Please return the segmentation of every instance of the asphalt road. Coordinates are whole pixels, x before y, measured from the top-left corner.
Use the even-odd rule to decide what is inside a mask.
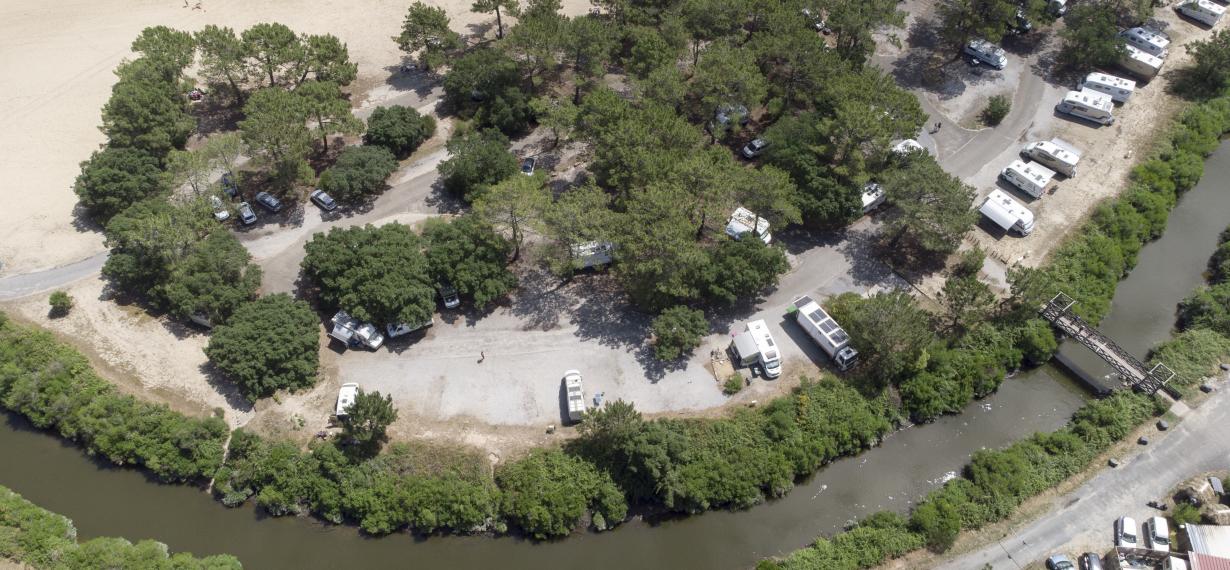
[[[78,262],[46,270],[31,273],[0,277],[0,301],[11,300],[61,287],[82,279],[97,275],[107,258],[107,252],[102,252]]]
[[[1227,468],[1230,463],[1230,439],[1221,435],[1225,428],[1225,419],[1230,411],[1230,398],[1225,393],[1224,379],[1217,392],[1199,407],[1186,412],[1181,422],[1163,434],[1151,434],[1152,442],[1117,468],[1107,468],[1074,491],[1055,498],[1047,514],[999,541],[943,564],[941,568],[964,570],[989,564],[996,570],[1021,568],[1032,562],[1039,562],[1054,553],[1065,552],[1072,557],[1086,551],[1101,553],[1112,547],[1112,526],[1116,518],[1127,515],[1140,522],[1160,512],[1145,505],[1148,501],[1158,499],[1185,480],[1202,472]]]

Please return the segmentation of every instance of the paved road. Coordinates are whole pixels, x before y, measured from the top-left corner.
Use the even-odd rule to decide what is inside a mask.
[[[32,273],[8,276],[0,278],[0,301],[10,300],[47,291],[70,284],[76,281],[96,275],[104,264],[108,253],[103,252],[80,261],[68,265]]]
[[[1118,468],[1108,468],[1075,490],[1053,500],[1051,509],[1046,515],[998,542],[944,564],[940,568],[964,570],[989,564],[996,569],[1015,569],[1043,559],[1053,553],[1066,551],[1071,556],[1087,551],[1104,552],[1111,547],[1113,521],[1119,516],[1130,515],[1139,522],[1159,512],[1144,505],[1147,501],[1161,498],[1170,490],[1187,479],[1202,472],[1227,468],[1230,464],[1230,438],[1219,435],[1225,430],[1225,419],[1230,412],[1230,400],[1223,381],[1214,395],[1201,406],[1187,412],[1182,422],[1144,448]]]

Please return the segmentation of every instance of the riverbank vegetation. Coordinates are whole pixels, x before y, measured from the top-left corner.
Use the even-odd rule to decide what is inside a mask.
[[[95,538],[83,543],[78,542],[76,529],[70,519],[39,507],[7,488],[0,486],[0,561],[7,559],[36,570],[82,570],[102,568],[139,568],[145,570],[238,570],[243,567],[236,558],[228,555],[216,555],[198,559],[189,553],[170,554],[165,544],[147,540],[134,544],[122,538]]]

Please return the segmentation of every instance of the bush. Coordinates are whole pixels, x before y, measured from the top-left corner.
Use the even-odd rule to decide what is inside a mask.
[[[80,202],[92,220],[104,225],[114,216],[135,203],[162,194],[169,189],[157,158],[137,149],[108,147],[94,153],[89,160],[81,163],[81,172],[73,185]]]
[[[701,310],[688,308],[684,306],[675,306],[665,310],[652,322],[652,331],[655,338],[653,343],[655,356],[660,360],[675,360],[688,353],[698,346],[704,335],[708,333],[708,324]]]
[[[52,293],[49,298],[50,312],[53,317],[58,317],[67,315],[74,306],[74,298],[62,290],[57,290]]]
[[[742,390],[746,383],[746,382],[742,375],[736,372],[727,378],[723,385],[723,392],[727,395],[732,395],[736,394]]]
[[[606,521],[622,521],[627,515],[627,505],[622,493],[607,474],[596,469],[593,464],[557,450],[548,451],[539,449],[532,451],[528,457],[505,466],[496,473],[496,481],[501,490],[501,513],[511,522],[533,537],[539,539],[568,535],[587,510]]]
[[[990,97],[987,106],[981,114],[981,118],[986,125],[993,127],[999,125],[1002,121],[1009,113],[1011,109],[1011,100],[1003,95],[997,95]]]
[[[1181,502],[1175,505],[1175,509],[1171,515],[1171,517],[1175,525],[1178,526],[1189,524],[1197,524],[1201,522],[1202,516],[1199,509],[1190,503],[1185,502]]]
[[[24,416],[37,428],[56,430],[61,436],[79,443],[90,453],[99,455],[116,464],[143,466],[162,481],[203,481],[208,479],[222,462],[223,446],[228,434],[227,426],[220,418],[196,419],[172,411],[165,406],[146,403],[116,392],[110,384],[95,374],[86,358],[48,333],[8,322],[0,326],[0,399],[0,406]]]
[[[436,122],[433,117],[421,115],[415,108],[401,106],[377,107],[368,120],[364,140],[366,144],[384,147],[398,157],[405,157],[409,155],[434,134],[436,129]]]
[[[225,375],[236,384],[242,394],[251,401],[268,396],[281,389],[297,389],[311,387],[316,381],[319,358],[319,321],[307,303],[282,293],[262,297],[240,306],[227,324],[215,328],[205,351],[211,362]]]
[[[319,182],[320,188],[338,201],[354,203],[378,195],[387,188],[386,180],[397,168],[397,160],[387,148],[373,146],[354,146],[343,149],[334,165],[322,174]]]
[[[1230,338],[1211,330],[1198,328],[1179,333],[1169,340],[1156,347],[1150,355],[1150,365],[1163,362],[1177,374],[1171,383],[1182,386],[1196,384],[1206,377],[1215,374],[1219,363],[1230,358]]]
[[[518,169],[517,159],[509,152],[509,139],[498,131],[491,129],[455,135],[447,142],[449,158],[439,165],[438,170],[442,178],[445,189],[469,202],[475,201],[491,186],[517,173]]]

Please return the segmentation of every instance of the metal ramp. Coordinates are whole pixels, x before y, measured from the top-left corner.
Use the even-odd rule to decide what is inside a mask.
[[[1076,302],[1061,291],[1042,308],[1041,315],[1064,333],[1089,349],[1101,358],[1123,378],[1124,385],[1146,393],[1153,394],[1160,390],[1164,390],[1173,397],[1179,398],[1178,391],[1168,386],[1168,382],[1174,378],[1175,372],[1160,362],[1151,368],[1069,310]]]

